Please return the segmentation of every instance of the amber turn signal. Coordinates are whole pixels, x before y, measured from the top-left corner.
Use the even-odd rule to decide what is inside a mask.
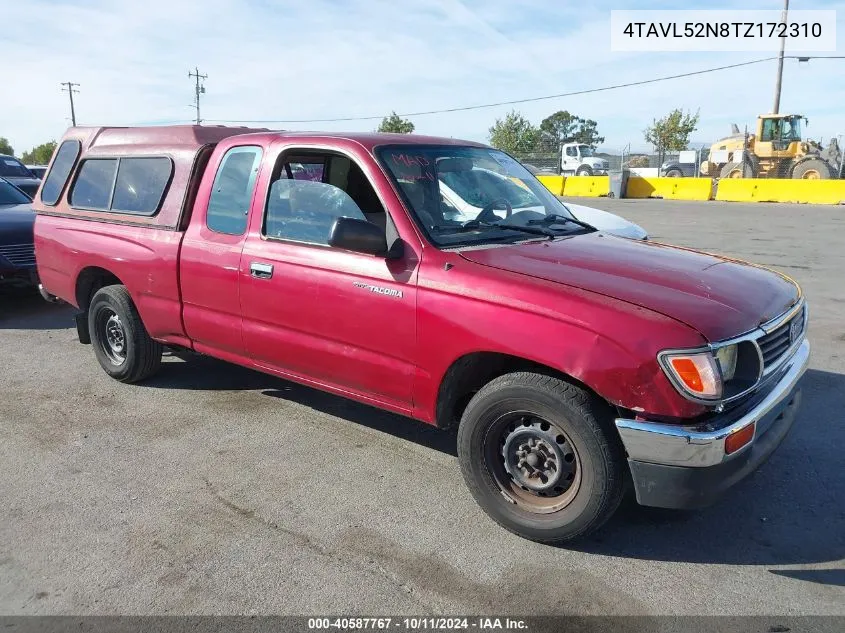
[[[737,451],[752,441],[755,433],[756,423],[752,423],[728,435],[725,440],[725,454],[731,454]]]
[[[669,368],[688,394],[707,399],[716,399],[720,397],[722,392],[722,387],[717,367],[711,353],[697,353],[693,354],[668,356]]]

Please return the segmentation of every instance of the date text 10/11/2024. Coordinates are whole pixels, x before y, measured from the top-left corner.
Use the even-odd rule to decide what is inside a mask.
[[[442,617],[404,617],[400,618],[384,617],[366,617],[332,618],[308,618],[308,630],[396,630],[405,631],[428,630],[528,630],[528,623],[524,620],[517,618],[477,617],[473,618],[465,617],[446,618]]]

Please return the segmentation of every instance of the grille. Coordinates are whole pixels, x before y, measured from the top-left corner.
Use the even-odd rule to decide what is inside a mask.
[[[768,368],[777,362],[796,340],[790,338],[790,330],[793,323],[797,320],[802,323],[802,327],[801,332],[803,333],[804,310],[802,309],[798,314],[775,330],[757,339],[757,342],[761,350],[764,364],[764,368]]]
[[[0,245],[0,255],[17,267],[23,267],[32,266],[36,264],[34,249],[34,244],[31,243],[27,244],[5,245]]]

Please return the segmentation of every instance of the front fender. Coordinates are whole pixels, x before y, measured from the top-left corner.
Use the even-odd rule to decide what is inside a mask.
[[[613,405],[659,417],[688,418],[704,413],[704,408],[682,398],[666,377],[656,360],[658,351],[669,348],[695,347],[706,343],[700,333],[677,321],[649,310],[598,294],[504,271],[477,266],[462,260],[465,264],[447,271],[442,268],[421,270],[418,300],[418,340],[426,342],[420,349],[420,374],[415,385],[415,403],[425,419],[434,421],[439,387],[452,364],[469,354],[487,352],[506,355],[548,367],[576,379]]]

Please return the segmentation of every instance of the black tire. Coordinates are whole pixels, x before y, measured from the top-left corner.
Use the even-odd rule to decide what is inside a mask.
[[[152,339],[145,328],[126,288],[121,285],[110,285],[102,288],[95,293],[90,304],[88,314],[88,328],[95,355],[101,366],[108,375],[122,382],[133,383],[146,379],[156,373],[160,367],[163,349],[161,344]]]
[[[825,161],[819,158],[811,158],[798,163],[793,167],[791,175],[792,179],[831,179],[833,175],[830,165]]]
[[[751,178],[755,177],[755,171],[753,165],[748,162],[729,162],[720,170],[720,178]]]
[[[666,172],[665,177],[676,178],[683,177],[683,173],[680,169],[674,168],[670,169]]]
[[[592,168],[588,166],[579,166],[576,172],[576,176],[592,176],[593,174]]]
[[[606,403],[578,386],[557,378],[528,372],[505,374],[493,380],[476,393],[464,411],[458,431],[458,457],[465,481],[477,502],[490,517],[506,529],[527,539],[547,543],[561,543],[584,536],[596,530],[612,516],[622,500],[626,464],[624,450],[613,426],[613,411]],[[557,444],[571,449],[575,472],[568,489],[550,495],[547,490],[537,494],[521,485],[523,471],[516,464],[518,456],[506,467],[505,458],[514,445],[513,438],[519,433],[542,432],[537,420],[545,423],[552,435],[562,430],[564,437],[557,435]],[[516,438],[517,446],[525,440]],[[514,478],[514,468],[521,470]]]

